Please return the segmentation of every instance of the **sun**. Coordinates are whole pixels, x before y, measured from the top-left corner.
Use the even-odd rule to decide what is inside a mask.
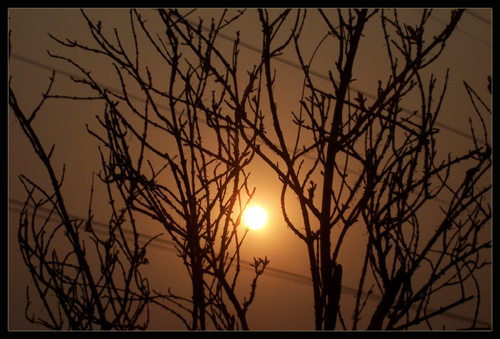
[[[266,211],[262,208],[258,206],[252,206],[247,209],[244,214],[243,219],[245,223],[249,228],[254,229],[258,229],[265,225],[267,219],[267,215]]]

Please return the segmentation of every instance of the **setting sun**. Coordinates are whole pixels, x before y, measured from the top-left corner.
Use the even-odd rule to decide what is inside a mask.
[[[244,214],[244,221],[247,226],[252,229],[258,229],[265,225],[267,219],[267,215],[264,209],[260,207],[256,206],[253,206],[248,208]]]

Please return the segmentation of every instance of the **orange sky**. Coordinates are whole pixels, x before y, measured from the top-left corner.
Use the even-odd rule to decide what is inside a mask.
[[[249,324],[252,329],[299,330],[313,329],[312,289],[308,284],[309,271],[305,246],[284,224],[280,210],[279,197],[281,186],[277,176],[257,158],[250,168],[252,184],[258,188],[254,203],[266,208],[269,217],[264,228],[250,232],[243,250],[245,260],[252,261],[253,257],[266,256],[271,260],[270,271],[262,277],[259,283],[256,300],[250,309]],[[450,68],[450,80],[447,98],[441,114],[443,153],[468,147],[471,141],[452,131],[469,132],[468,120],[471,107],[463,87],[463,80],[467,81],[482,97],[487,98],[486,77],[491,74],[491,9],[475,9],[463,15],[458,31],[451,39],[443,55],[432,67],[431,71],[441,79],[445,74],[446,68]],[[47,36],[47,31],[61,38],[69,37],[88,42],[85,23],[77,9],[9,9],[9,28],[12,32],[12,56],[9,65],[9,71],[16,94],[23,107],[29,110],[35,107],[47,85],[50,72],[39,65],[49,66],[74,74],[75,70],[47,55],[47,50],[62,53],[61,48]],[[96,140],[86,132],[85,123],[95,127],[99,106],[93,103],[51,102],[46,108],[43,121],[38,122],[40,136],[46,145],[56,144],[55,162],[59,164],[66,163],[65,192],[84,192],[77,195],[72,195],[69,204],[73,215],[86,216],[92,171],[98,171],[100,166]],[[35,328],[24,319],[25,295],[24,282],[28,282],[30,278],[20,259],[16,239],[19,205],[11,202],[9,208],[9,329],[30,329]],[[24,201],[25,193],[17,177],[23,172],[35,181],[46,182],[46,177],[12,114],[9,113],[9,200]],[[354,74],[356,88],[367,93],[375,93],[378,79],[386,77],[385,58],[381,40],[380,19],[371,21],[362,40]],[[292,111],[297,109],[302,88],[301,71],[286,63],[276,63],[279,77],[275,86],[280,110]],[[166,244],[154,247],[151,261],[152,283],[162,287],[169,278],[169,284],[181,290],[185,276],[165,277],[166,272],[186,271]],[[303,34],[309,37],[302,40],[304,51],[312,51],[327,31],[312,9]],[[129,20],[126,10],[90,10],[89,15],[111,26],[125,27]],[[257,15],[245,15],[238,27],[241,31],[241,40],[250,46],[259,47],[259,28],[255,28]],[[491,315],[490,280],[488,270],[481,282],[486,288],[483,298],[480,319],[488,323]],[[327,43],[317,53],[313,69],[322,75],[332,66]],[[112,86],[117,85],[106,66],[85,60],[103,82]],[[152,318],[151,329],[184,329],[174,318],[168,321],[156,314]],[[353,296],[350,289],[356,285],[355,274],[345,271],[345,303]],[[435,17],[429,24],[429,29],[440,29],[447,15],[445,10],[436,10]],[[65,75],[57,75],[56,89],[61,92],[70,91],[72,84]],[[344,261],[359,255],[355,232],[347,241],[353,244],[345,254]],[[243,45],[240,52],[248,58],[242,60],[250,65],[259,55]],[[153,235],[162,232],[158,225],[148,225],[143,233]],[[404,9],[401,16],[413,20],[420,10]],[[295,62],[292,49],[283,55],[283,59]],[[105,211],[96,211],[96,219],[107,217]],[[201,10],[200,15],[207,16],[218,10]],[[350,313],[343,316],[350,318]]]

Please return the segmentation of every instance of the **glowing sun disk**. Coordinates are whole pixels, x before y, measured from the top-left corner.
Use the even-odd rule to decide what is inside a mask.
[[[264,209],[260,207],[256,206],[253,206],[248,208],[244,214],[243,218],[246,225],[252,229],[256,229],[261,228],[265,224],[267,219],[267,215]]]

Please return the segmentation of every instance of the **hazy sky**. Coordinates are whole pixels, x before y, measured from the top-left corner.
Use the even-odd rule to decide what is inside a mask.
[[[249,324],[252,329],[298,330],[314,328],[312,289],[308,282],[309,272],[305,245],[285,226],[280,214],[279,195],[281,186],[274,173],[258,160],[252,166],[253,183],[257,188],[256,203],[265,207],[269,215],[267,224],[263,229],[251,231],[244,246],[244,260],[266,256],[271,260],[270,268],[259,282],[256,299],[249,312]],[[9,9],[9,28],[11,32],[12,55],[9,64],[9,74],[18,99],[26,111],[32,110],[38,103],[49,82],[52,67],[75,75],[75,70],[63,63],[48,56],[47,49],[54,53],[66,53],[46,33],[50,33],[62,39],[66,38],[89,41],[89,33],[79,11],[75,9]],[[463,86],[463,81],[467,81],[483,98],[489,98],[486,77],[491,74],[491,9],[472,9],[467,10],[441,58],[431,68],[435,76],[442,79],[449,67],[450,77],[447,96],[439,123],[442,129],[443,152],[469,147],[471,140],[461,135],[469,133],[468,117],[473,111]],[[85,216],[87,212],[91,173],[100,169],[96,140],[87,133],[85,125],[96,126],[95,115],[99,113],[99,106],[93,103],[49,102],[36,126],[45,145],[56,144],[55,162],[59,165],[66,163],[65,191],[70,197],[70,210],[73,215]],[[24,319],[25,286],[31,279],[20,258],[17,240],[19,201],[24,201],[25,193],[18,179],[18,174],[23,173],[37,182],[47,182],[46,176],[12,113],[9,112],[9,329],[30,329],[35,328]],[[354,74],[357,81],[352,85],[368,93],[375,93],[378,79],[385,78],[386,67],[380,20],[374,19],[370,23],[362,40]],[[172,249],[165,241],[152,248],[150,267],[153,285],[162,286],[166,283],[180,292],[187,276],[166,276],[168,272],[185,271]],[[276,63],[279,75],[276,90],[283,108],[293,110],[297,107],[303,80],[300,71],[286,63]],[[237,27],[241,32],[241,52],[247,54],[249,65],[258,55],[250,47],[259,48],[259,29],[256,15],[249,13]],[[327,30],[312,9],[303,33],[311,37],[303,42],[304,51],[312,52]],[[90,17],[101,20],[109,27],[127,27],[129,18],[126,10],[89,10]],[[332,68],[328,43],[319,49],[313,69],[322,75]],[[487,271],[481,282],[486,289],[483,296],[480,320],[490,324],[490,277]],[[184,329],[182,325],[171,316],[167,322],[162,316],[153,314],[151,329]],[[106,85],[115,86],[105,65],[93,64],[90,59],[85,61]],[[69,94],[74,87],[64,72],[56,74],[56,92]],[[448,10],[437,10],[429,24],[429,30],[441,29],[448,15]],[[358,283],[352,280],[355,275],[346,270],[344,284],[345,300],[353,297],[352,288]],[[420,13],[420,9],[404,9],[400,16],[414,21]],[[160,226],[149,223],[143,232],[152,235],[162,232]],[[349,239],[353,244],[344,259],[357,255],[356,239]],[[294,62],[293,51],[283,54],[283,59]],[[96,211],[96,219],[105,222],[105,212]],[[218,10],[201,10],[199,16],[208,16]],[[445,321],[461,322],[454,314]],[[351,312],[343,316],[350,319]]]

